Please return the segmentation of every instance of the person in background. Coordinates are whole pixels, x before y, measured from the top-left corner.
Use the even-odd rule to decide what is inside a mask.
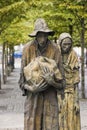
[[[66,86],[64,92],[64,97],[63,101],[60,97],[58,97],[61,105],[61,110],[59,116],[59,127],[60,129],[58,130],[81,130],[80,119],[80,109],[79,102],[78,85],[80,81],[79,74],[79,70],[78,57],[76,53],[73,49],[72,45],[73,43],[72,38],[69,33],[63,32],[65,33],[61,33],[58,40],[60,49],[61,50],[63,65],[64,70],[64,74],[66,81]]]

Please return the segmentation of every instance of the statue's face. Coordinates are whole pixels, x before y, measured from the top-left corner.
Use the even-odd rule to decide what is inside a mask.
[[[72,42],[70,38],[65,38],[64,40],[63,38],[61,45],[61,49],[63,53],[68,53],[70,51],[72,44]]]
[[[48,38],[48,34],[43,32],[38,32],[36,36],[36,38],[38,42],[38,43],[40,46],[44,46],[44,45],[46,42]]]

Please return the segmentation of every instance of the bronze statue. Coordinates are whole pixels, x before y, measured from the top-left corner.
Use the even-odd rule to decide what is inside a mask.
[[[80,114],[79,99],[78,88],[78,84],[80,80],[79,75],[79,69],[78,58],[76,53],[73,49],[72,46],[72,42],[73,44],[72,38],[69,33],[62,33],[61,35],[60,33],[59,39],[59,43],[61,51],[62,57],[65,76],[66,82],[66,86],[64,92],[64,97],[63,101],[59,96],[60,101],[59,101],[61,105],[61,112],[59,114],[59,124],[60,130],[81,130],[80,121]]]
[[[22,58],[22,62],[21,73],[19,83],[21,90],[22,88],[23,93],[26,97],[26,99],[24,107],[25,110],[24,115],[24,130],[59,130],[58,115],[59,112],[58,107],[58,101],[57,97],[59,93],[63,93],[64,87],[63,89],[64,84],[63,79],[63,71],[61,55],[59,48],[53,42],[48,39],[48,36],[52,36],[54,35],[54,31],[50,30],[47,25],[44,19],[40,18],[36,20],[34,30],[29,36],[34,38],[35,39],[31,42],[26,44],[24,48]],[[40,56],[45,57],[45,58],[46,62],[48,60],[46,58],[51,59],[55,61],[60,72],[62,77],[61,76],[61,80],[58,81],[55,77],[53,72],[50,71],[46,66],[42,68],[42,76],[44,79],[43,81],[38,83],[32,82],[33,88],[32,90],[31,87],[30,79],[29,78],[27,82],[24,75],[24,69],[28,64],[32,63],[35,58],[39,57]],[[38,75],[38,70],[37,73]],[[35,89],[36,88],[38,89]]]

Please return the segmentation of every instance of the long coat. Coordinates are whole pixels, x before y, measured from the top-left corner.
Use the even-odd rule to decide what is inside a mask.
[[[78,84],[80,80],[79,73],[79,68],[78,59],[77,55],[73,49],[70,49],[72,50],[68,53],[70,54],[64,54],[63,57],[63,63],[65,75],[66,83],[66,87],[64,93],[65,97],[63,101],[60,97],[61,96],[58,96],[60,104],[62,104],[61,111],[59,114],[59,124],[60,130],[81,130],[80,117],[79,99],[78,88]],[[78,111],[78,113],[75,106],[77,105]]]
[[[26,97],[26,99],[24,107],[25,112],[24,113],[24,130],[59,130],[58,112],[58,104],[57,95],[59,90],[56,88],[52,86],[48,86],[50,87],[46,90],[35,94],[29,91],[25,90],[24,85],[26,81],[25,80],[23,73],[23,68],[28,64],[36,57],[41,56],[39,55],[44,56],[48,58],[54,59],[56,62],[61,73],[63,74],[63,71],[61,59],[61,54],[57,46],[48,40],[47,44],[45,48],[44,47],[41,53],[38,49],[38,45],[36,41],[32,41],[32,42],[25,45],[23,52],[22,61],[21,66],[22,64],[22,69],[19,83],[21,88],[25,93]]]

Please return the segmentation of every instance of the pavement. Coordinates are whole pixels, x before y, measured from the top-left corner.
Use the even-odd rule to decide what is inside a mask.
[[[7,79],[6,85],[2,83],[1,87],[2,89],[0,91],[0,130],[23,130],[24,128],[24,107],[25,97],[22,96],[22,93],[20,89],[19,90],[18,82],[20,71],[20,62],[17,61],[15,65],[15,69],[13,71]],[[87,130],[87,99],[82,99],[81,96],[81,84],[79,87],[80,103],[80,107],[81,123],[81,130]],[[86,82],[85,86],[86,90],[85,88],[86,98],[87,96],[87,84]],[[85,67],[85,78],[87,79],[87,70]],[[87,83],[87,80],[84,81],[86,81]]]
[[[6,84],[1,83],[3,84],[1,84],[0,97],[0,130],[23,130],[24,128],[24,106],[25,98],[26,97],[22,96],[22,92],[19,88],[18,83],[20,71],[20,65],[18,61],[17,62],[15,65],[15,69],[11,73],[9,77],[7,77],[7,81]]]

